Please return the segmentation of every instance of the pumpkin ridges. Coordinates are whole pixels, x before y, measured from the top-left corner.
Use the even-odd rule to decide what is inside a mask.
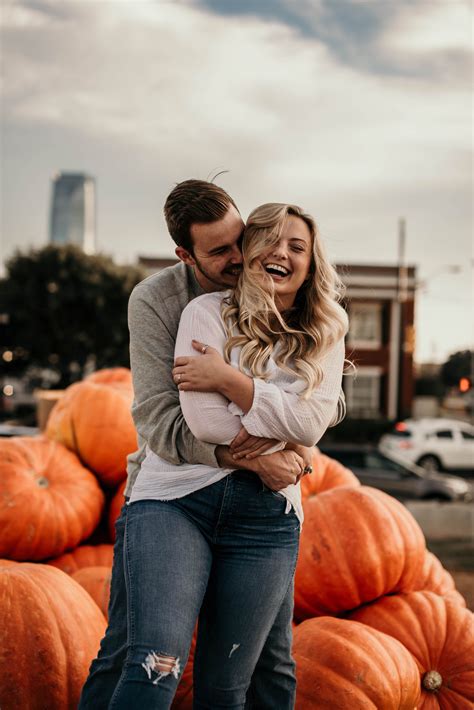
[[[98,545],[82,545],[69,552],[47,561],[47,564],[57,567],[69,575],[73,574],[84,567],[106,566],[111,567],[113,560],[113,545],[109,544],[100,544]]]
[[[69,387],[53,409],[48,420],[46,435],[50,438],[60,442],[75,451],[86,466],[94,471],[104,485],[114,486],[126,477],[126,460],[128,455],[137,449],[137,437],[131,414],[131,407],[133,399],[133,390],[131,386],[121,382],[103,383],[86,379]]]
[[[404,591],[431,591],[437,594],[451,599],[466,608],[466,602],[462,595],[456,589],[455,581],[452,576],[443,566],[439,559],[431,552],[427,549],[423,567],[410,589]]]
[[[424,558],[425,547],[423,534],[415,520],[401,510],[403,506],[385,494],[374,495],[374,489],[362,486],[355,488],[343,487],[328,491],[304,501],[305,524],[301,536],[299,556],[295,578],[295,617],[301,619],[317,615],[341,613],[401,588],[411,580]]]
[[[316,449],[312,459],[313,473],[305,476],[301,480],[301,494],[303,500],[331,489],[342,486],[358,487],[361,485],[356,476],[339,462],[323,454]]]
[[[0,569],[0,580],[2,609],[8,610],[2,628],[2,642],[0,650],[0,695],[2,699],[2,710],[14,710],[21,708],[32,710],[60,710],[77,706],[81,687],[87,675],[88,667],[98,648],[101,636],[105,629],[105,619],[85,591],[60,571],[44,565],[24,563]]]
[[[90,534],[99,521],[104,503],[104,495],[92,473],[81,466],[76,456],[60,445],[41,437],[27,438],[14,437],[0,441],[0,527],[2,531],[0,538],[0,555],[21,560],[39,560],[62,553],[66,547],[73,547]],[[48,486],[37,485],[43,480],[47,480]]]
[[[359,623],[330,617],[320,617],[306,620],[296,628],[294,636],[293,653],[296,661],[297,687],[296,710],[312,710],[316,707],[329,710],[364,710],[368,708],[391,710],[413,710],[419,696],[418,671],[415,663],[408,651],[393,638]]]
[[[108,617],[108,608],[110,597],[111,572],[111,567],[105,566],[92,566],[90,567],[82,567],[70,576],[85,589],[98,606],[107,620]]]
[[[442,707],[446,688],[455,691],[468,700],[474,701],[474,616],[467,610],[450,600],[428,591],[418,591],[383,598],[364,608],[350,614],[350,618],[360,621],[391,635],[401,641],[414,657],[422,677],[429,671],[436,671],[442,675],[443,684],[436,695]],[[424,689],[420,709],[430,707],[432,693]]]

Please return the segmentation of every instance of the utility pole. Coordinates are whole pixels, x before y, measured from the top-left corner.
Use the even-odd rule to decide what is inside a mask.
[[[404,217],[400,217],[398,223],[398,273],[397,296],[397,319],[398,321],[396,331],[398,335],[397,352],[398,356],[397,371],[397,418],[404,418],[403,395],[403,388],[405,340],[405,306],[408,296],[408,271],[405,258],[406,248],[406,221]]]

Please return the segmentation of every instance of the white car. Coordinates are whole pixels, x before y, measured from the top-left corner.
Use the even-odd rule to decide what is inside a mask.
[[[396,424],[391,432],[381,437],[379,444],[379,449],[388,455],[396,455],[412,463],[416,463],[429,471],[448,470],[474,470],[474,427],[466,422],[450,419],[430,418],[416,420],[408,419]]]

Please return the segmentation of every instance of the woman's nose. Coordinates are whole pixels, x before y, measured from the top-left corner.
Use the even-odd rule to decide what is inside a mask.
[[[286,258],[287,256],[287,252],[286,245],[280,242],[274,246],[272,253],[273,256],[278,256],[278,258]]]

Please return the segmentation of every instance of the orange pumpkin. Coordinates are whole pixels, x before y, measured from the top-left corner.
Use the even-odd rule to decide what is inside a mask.
[[[130,369],[123,367],[116,367],[112,368],[108,368],[99,370],[86,377],[86,381],[91,382],[105,384],[120,383],[132,387],[132,377]]]
[[[417,710],[471,710],[474,706],[474,615],[454,601],[430,592],[422,591],[385,597],[352,613],[350,618],[366,624],[399,640],[410,652],[417,663],[421,679],[422,696]]]
[[[40,560],[63,553],[66,549],[74,547],[93,532],[99,522],[104,503],[104,495],[92,473],[83,467],[75,455],[60,445],[43,437],[31,438],[14,437],[9,439],[0,439],[0,556],[20,560]]]
[[[124,497],[124,493],[126,486],[126,481],[124,481],[119,487],[117,491],[114,495],[111,501],[109,510],[108,521],[109,533],[111,541],[115,543],[115,523],[119,515],[125,501]]]
[[[294,632],[293,654],[296,662],[297,685],[296,710],[313,710],[317,708],[323,710],[365,710],[370,708],[384,710],[414,710],[420,697],[419,676],[416,664],[408,651],[393,638],[356,622],[329,617],[321,617],[308,620],[299,625]]]
[[[87,379],[67,388],[63,396],[52,410],[47,423],[46,436],[63,444],[78,455],[83,464],[93,470],[104,485],[112,487],[118,485],[126,476],[126,456],[137,449],[137,438],[131,414],[131,406],[133,398],[133,390],[130,383],[121,380],[104,382]]]
[[[48,560],[47,564],[57,567],[69,575],[72,575],[80,569],[87,567],[104,566],[111,567],[113,562],[113,545],[109,544],[93,545],[85,545],[79,546],[70,552],[60,556],[54,559]]]
[[[413,585],[413,587],[410,591],[431,591],[441,596],[449,598],[466,607],[466,602],[462,596],[456,589],[454,580],[450,573],[445,569],[437,557],[432,553],[427,550],[426,552],[423,566]]]
[[[314,616],[333,615],[356,608],[385,594],[410,588],[424,560],[425,548],[423,533],[413,517],[402,504],[380,491],[364,486],[354,488],[336,488],[305,500],[303,504],[305,521],[302,531],[295,580],[295,617],[300,620]]]
[[[312,459],[313,473],[304,476],[301,480],[301,489],[302,499],[304,499],[334,488],[343,486],[350,487],[358,487],[361,485],[358,479],[351,471],[336,460],[321,453],[317,450]]]
[[[79,585],[62,572],[46,565],[25,563],[0,568],[0,607],[2,611],[0,654],[0,694],[2,710],[63,710],[77,707],[81,690],[88,674],[90,663],[96,654],[106,626],[104,616],[90,597]]]
[[[112,569],[108,566],[96,566],[92,567],[85,567],[80,569],[72,574],[72,578],[85,589],[99,607],[107,620],[108,618],[108,608],[110,596],[110,588]]]

